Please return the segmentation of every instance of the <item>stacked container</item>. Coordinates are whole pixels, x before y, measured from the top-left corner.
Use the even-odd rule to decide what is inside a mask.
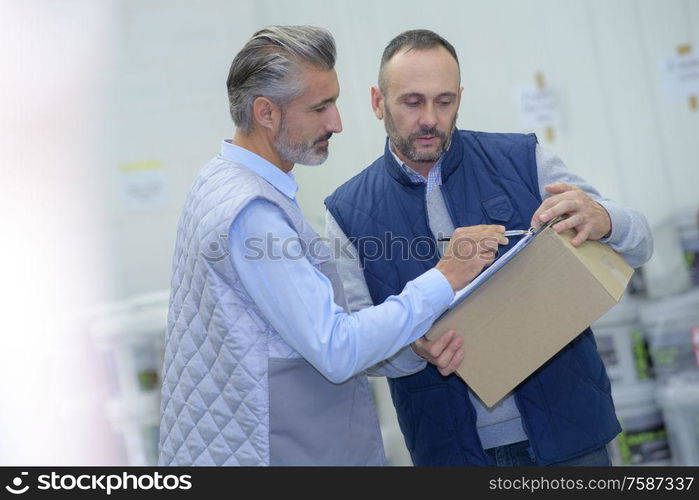
[[[699,208],[693,207],[680,213],[676,218],[676,226],[679,236],[680,244],[682,248],[687,266],[689,270],[691,284],[695,287],[699,287]]]
[[[618,418],[623,430],[608,446],[613,465],[667,465],[671,463],[671,454],[666,430],[661,410],[655,400],[656,383],[653,379],[647,347],[647,342],[639,323],[639,300],[626,295],[620,302],[592,326],[599,352],[605,364],[612,386],[612,393]]]
[[[670,433],[670,439],[675,465],[684,465],[699,466],[699,373],[689,372],[674,376],[661,386],[657,393],[657,399],[662,409],[663,415]]]
[[[673,451],[673,463],[677,465],[699,465],[699,288],[692,288],[690,291],[647,304],[641,311],[641,320],[648,335],[650,352],[658,382],[656,397],[666,423],[671,447]]]
[[[699,333],[699,288],[694,288],[682,294],[670,296],[663,299],[643,304],[640,311],[641,322],[649,343],[649,349],[656,377],[661,381],[666,381],[674,375],[686,372],[696,372],[699,367],[696,351],[698,343],[695,338]]]
[[[625,295],[621,301],[596,322],[592,326],[598,350],[607,370],[611,383],[616,386],[633,384],[651,379],[651,371],[646,339],[640,327],[638,315],[638,300]]]
[[[666,427],[661,409],[655,399],[656,384],[652,379],[633,384],[612,386],[612,393],[618,418],[622,426],[622,432],[610,443],[609,450],[613,465],[671,465],[671,451]]]
[[[110,397],[105,409],[108,418],[123,447],[127,465],[153,465],[157,464],[158,448],[160,388],[169,294],[165,291],[135,297],[103,308],[91,319],[91,332],[95,343],[105,354],[105,362],[111,378]]]

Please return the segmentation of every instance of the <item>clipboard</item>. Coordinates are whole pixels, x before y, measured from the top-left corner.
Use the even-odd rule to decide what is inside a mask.
[[[531,227],[518,243],[511,248],[504,254],[494,261],[490,266],[486,268],[464,288],[456,293],[446,313],[464,300],[472,293],[483,283],[504,266],[522,250],[539,234],[544,230],[562,220],[567,216],[561,215],[536,228]]]

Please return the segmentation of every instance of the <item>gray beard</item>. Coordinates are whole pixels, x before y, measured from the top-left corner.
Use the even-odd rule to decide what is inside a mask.
[[[431,163],[437,161],[448,147],[450,143],[450,139],[455,129],[455,125],[458,113],[454,118],[448,135],[439,131],[434,127],[427,129],[420,130],[419,132],[411,134],[406,138],[398,135],[395,130],[392,117],[388,107],[386,105],[385,110],[385,118],[384,122],[387,135],[397,151],[404,157],[413,162],[420,163]],[[413,141],[418,137],[424,135],[432,135],[440,138],[441,142],[440,147],[433,152],[419,152],[413,145]]]
[[[311,166],[320,165],[327,159],[329,151],[327,147],[317,148],[313,145],[320,139],[303,143],[293,143],[288,138],[288,132],[285,122],[282,121],[279,132],[275,138],[274,145],[281,158],[286,161],[293,163]]]

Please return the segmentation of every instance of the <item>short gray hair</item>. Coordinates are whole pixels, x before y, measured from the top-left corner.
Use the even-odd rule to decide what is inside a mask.
[[[330,32],[322,28],[311,26],[269,26],[255,33],[233,60],[227,80],[227,85],[231,116],[237,128],[244,133],[249,133],[252,127],[252,105],[255,99],[260,96],[266,97],[282,108],[302,93],[299,76],[303,63],[326,70],[333,70],[336,58],[335,40]]]

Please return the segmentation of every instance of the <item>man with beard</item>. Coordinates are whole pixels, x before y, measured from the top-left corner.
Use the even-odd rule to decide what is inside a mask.
[[[352,311],[380,303],[437,261],[443,250],[439,238],[451,236],[454,228],[483,224],[501,224],[510,229],[526,229],[565,214],[567,218],[552,227],[558,232],[573,228],[577,233],[572,242],[576,247],[588,239],[606,242],[636,268],[652,255],[652,239],[644,216],[603,197],[590,185],[566,170],[559,158],[540,149],[534,135],[489,133],[457,130],[455,124],[462,91],[458,58],[452,45],[434,32],[413,29],[396,37],[386,47],[381,61],[378,87],[372,88],[371,101],[375,115],[384,121],[388,137],[383,156],[326,198],[328,235],[341,243],[353,241],[352,253],[339,259],[338,267]],[[620,430],[610,392],[610,384],[589,327],[492,409],[485,406],[456,375],[445,376],[430,364],[413,374],[389,379],[392,397],[406,443],[415,465],[609,465],[605,446]],[[405,258],[384,252],[384,258],[367,258],[366,241],[418,241],[426,248]],[[431,362],[440,351],[422,338],[384,363],[404,366],[423,357]]]
[[[498,244],[507,241],[499,224],[458,230],[443,259],[382,304],[355,314],[346,314],[342,285],[328,249],[306,222],[294,198],[297,188],[291,171],[295,163],[318,165],[327,158],[330,137],[343,129],[336,103],[340,91],[335,70],[335,42],[328,31],[310,26],[271,26],[256,33],[233,60],[227,82],[231,113],[237,129],[233,139],[222,142],[220,154],[203,166],[189,191],[178,227],[163,372],[160,438],[160,464],[171,465],[379,465],[385,461],[378,421],[365,371],[419,338],[448,306],[456,290],[461,289],[492,261]],[[443,373],[451,373],[459,363],[458,345],[451,330],[440,345]],[[475,258],[461,259],[456,255],[475,247]],[[374,371],[390,373],[391,366],[378,366]]]

